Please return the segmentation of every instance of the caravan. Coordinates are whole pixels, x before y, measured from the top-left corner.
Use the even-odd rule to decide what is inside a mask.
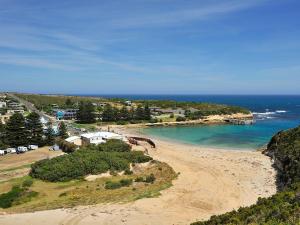
[[[17,154],[26,152],[27,150],[28,152],[28,148],[23,146],[19,146],[17,149]]]

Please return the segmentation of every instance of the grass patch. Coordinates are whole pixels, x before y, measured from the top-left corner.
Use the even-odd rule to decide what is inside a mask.
[[[4,169],[0,169],[0,173],[3,172],[7,172],[17,170],[26,168],[30,168],[31,166],[31,164],[27,164],[25,165],[20,166],[16,167],[15,167]]]
[[[38,195],[38,192],[32,191],[29,189],[32,185],[33,184],[33,180],[31,179],[27,179],[23,181],[22,185],[14,185],[11,189],[11,190],[7,192],[0,195],[0,208],[9,208],[13,206],[14,205],[18,205],[27,202],[31,201],[30,200]]]
[[[75,180],[64,182],[49,182],[33,179],[33,184],[28,188],[30,191],[38,193],[38,195],[32,196],[31,195],[25,196],[14,204],[9,208],[4,209],[5,212],[17,213],[62,208],[67,208],[82,205],[89,205],[101,203],[122,202],[128,202],[143,198],[156,197],[160,195],[160,191],[170,187],[172,184],[172,180],[176,178],[177,175],[172,168],[165,163],[156,162],[151,163],[137,173],[126,175],[101,178],[91,181],[86,181],[82,179]],[[13,179],[0,184],[0,193],[9,190],[14,186],[17,185],[21,186],[28,177],[28,176],[23,178]],[[156,177],[154,183],[133,182],[136,178],[141,177],[144,179],[152,174]],[[121,184],[121,188],[106,189],[107,183],[117,183]]]

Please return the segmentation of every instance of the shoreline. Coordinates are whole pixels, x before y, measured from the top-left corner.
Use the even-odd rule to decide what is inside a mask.
[[[155,159],[169,164],[179,175],[177,179],[173,181],[173,186],[165,190],[161,191],[161,196],[154,198],[146,198],[128,203],[114,203],[85,206],[81,206],[69,209],[61,209],[21,214],[4,215],[0,216],[0,221],[8,225],[24,224],[24,220],[27,224],[38,225],[47,221],[47,224],[104,224],[111,225],[115,224],[146,225],[156,224],[167,225],[173,224],[184,225],[197,220],[203,220],[207,219],[211,216],[221,214],[243,206],[248,206],[255,203],[259,197],[268,197],[276,193],[275,177],[276,173],[272,166],[271,159],[259,152],[253,151],[223,150],[211,148],[206,148],[181,144],[154,138],[157,148],[153,149],[146,144],[142,146],[149,150],[149,155]],[[126,135],[134,134],[134,130],[129,129],[119,130]]]

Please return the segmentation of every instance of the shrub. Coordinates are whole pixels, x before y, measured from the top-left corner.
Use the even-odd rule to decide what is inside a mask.
[[[146,177],[145,182],[148,183],[154,183],[154,182],[156,179],[154,175],[155,174],[151,174],[147,176]]]
[[[142,177],[138,177],[133,181],[138,182],[144,182],[144,178]]]
[[[127,169],[124,171],[125,176],[126,175],[132,175],[133,173],[131,170]]]
[[[131,185],[133,181],[131,180],[133,179],[122,179],[119,181],[114,182],[112,181],[107,181],[105,185],[105,188],[108,189],[117,189],[119,188],[127,186],[125,187],[127,187]]]
[[[59,138],[56,139],[56,143],[60,148],[60,150],[61,148],[63,152],[67,153],[71,153],[75,151],[78,147],[75,144],[71,143],[68,142],[63,139]]]
[[[84,148],[86,149],[81,149],[73,153],[60,156],[50,159],[45,159],[32,164],[31,169],[30,176],[36,178],[53,182],[62,181],[68,181],[73,179],[77,179],[81,178],[86,175],[91,174],[99,174],[104,173],[108,171],[122,171],[129,170],[130,166],[130,163],[138,163],[147,162],[153,159],[152,158],[139,151],[127,152],[102,151],[96,150],[93,148]]]
[[[186,121],[186,118],[181,116],[180,116],[176,118],[176,121],[179,122]]]
[[[26,179],[22,184],[22,185],[24,188],[28,188],[28,187],[32,186],[33,182],[33,180],[31,179]]]
[[[8,192],[0,195],[0,207],[3,208],[8,208],[12,206],[13,202],[17,200],[20,196],[23,191],[23,189],[18,186],[15,186]]]

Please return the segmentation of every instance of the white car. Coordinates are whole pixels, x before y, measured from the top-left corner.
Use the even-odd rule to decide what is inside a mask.
[[[60,149],[58,145],[54,145],[48,148],[50,149],[48,150],[53,151],[59,151]]]
[[[16,148],[9,148],[7,149],[6,149],[8,153],[9,153],[13,154],[17,152]]]
[[[30,150],[34,150],[38,149],[38,146],[36,145],[29,145],[28,148]]]
[[[17,149],[16,151],[16,148],[8,148],[6,149],[7,153],[11,153],[12,154],[16,153]]]
[[[17,149],[17,153],[23,153],[29,150],[28,149],[28,148],[23,146],[19,146]]]

